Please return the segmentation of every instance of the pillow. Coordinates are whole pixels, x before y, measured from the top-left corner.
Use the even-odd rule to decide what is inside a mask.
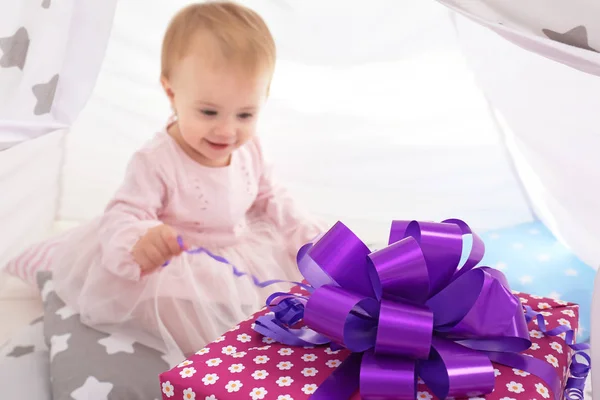
[[[25,281],[35,286],[37,273],[40,271],[48,271],[50,268],[52,257],[58,245],[61,244],[72,231],[66,231],[59,234],[53,234],[48,238],[31,245],[16,256],[8,261],[4,268],[4,271]]]
[[[50,261],[57,244],[55,239],[49,239],[37,243],[27,248],[15,257],[9,260],[4,267],[4,271],[23,280],[24,281],[34,285],[36,284],[36,274],[40,271],[46,271],[50,269]]]
[[[484,241],[486,248],[485,255],[481,265],[487,265],[501,270],[506,276],[509,282],[511,289],[532,294],[576,303],[580,305],[580,326],[577,340],[581,342],[589,340],[590,329],[591,325],[590,318],[591,303],[595,276],[595,270],[577,258],[574,253],[556,239],[545,225],[539,221],[519,225],[508,228],[486,232],[480,235]]]
[[[55,222],[51,230],[45,235],[41,241],[35,242],[12,258],[5,264],[4,269],[7,273],[19,278],[35,287],[37,282],[36,280],[37,272],[50,270],[50,263],[58,245],[70,239],[70,235],[79,236],[79,231],[77,228],[82,224],[75,222],[62,221]]]
[[[167,356],[133,341],[126,337],[117,337],[89,328],[81,323],[78,315],[63,302],[54,291],[51,271],[38,272],[37,280],[44,302],[44,334],[45,340],[50,349],[50,369],[52,380],[52,392],[54,400],[110,400],[114,399],[141,400],[162,399],[158,377],[159,374],[170,369],[171,365],[168,361]]]

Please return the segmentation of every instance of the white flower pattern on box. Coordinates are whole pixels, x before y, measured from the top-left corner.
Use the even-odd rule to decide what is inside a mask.
[[[543,333],[537,330],[531,330],[529,333],[531,338],[539,339],[543,337]]]
[[[550,354],[545,356],[546,361],[554,367],[557,368],[559,367],[558,359],[554,356]]]
[[[259,388],[254,388],[250,394],[252,400],[263,400],[267,394],[268,392],[265,388],[261,387]]]
[[[162,392],[169,398],[174,396],[174,388],[170,381],[167,381],[162,383]]]
[[[203,355],[208,354],[210,350],[208,348],[204,348],[195,353],[198,355]]]
[[[524,392],[525,389],[524,389],[522,384],[514,381],[512,381],[505,385],[506,386],[510,392],[516,393],[518,394]]]
[[[539,383],[535,385],[535,386],[537,393],[539,393],[543,398],[548,399],[550,396],[548,389],[541,383]]]
[[[236,381],[229,381],[227,385],[225,387],[229,393],[238,392],[240,392],[239,391],[243,385],[239,380],[234,380]]]
[[[237,339],[239,342],[246,343],[251,341],[251,337],[247,334],[244,333],[237,336]]]
[[[262,355],[263,356],[258,356],[254,358],[254,362],[257,364],[265,364],[270,360],[268,356]]]
[[[194,376],[196,372],[196,369],[193,367],[185,367],[184,369],[180,371],[180,376],[183,378],[190,378]]]
[[[236,353],[237,353],[237,348],[233,346],[225,346],[227,347],[223,347],[222,352],[223,354],[228,355],[232,355]]]
[[[304,392],[306,394],[313,394],[317,389],[317,385],[315,384],[305,384],[302,388],[302,392]]]
[[[550,342],[550,347],[554,350],[559,354],[562,354],[563,352],[563,347],[560,343],[556,342],[552,342],[551,344]]]
[[[288,361],[284,361],[277,364],[277,368],[281,370],[290,370],[293,366],[294,365],[290,362]]]
[[[215,367],[219,366],[222,362],[223,361],[219,358],[214,358],[206,361],[206,365],[210,366],[211,367]]]
[[[530,373],[525,371],[514,368],[513,369],[514,374],[518,376],[525,377],[530,375]]]
[[[277,378],[276,384],[280,387],[289,387],[294,381],[291,377],[287,376],[285,376],[278,379]]]
[[[279,355],[284,356],[288,356],[292,354],[293,354],[294,351],[290,348],[283,348],[278,351],[278,353]]]
[[[332,350],[324,346],[291,347],[275,343],[265,346],[262,337],[249,329],[251,322],[247,321],[239,330],[225,335],[225,344],[235,346],[238,353],[248,353],[247,357],[235,359],[235,354],[225,354],[217,359],[211,358],[210,353],[221,353],[226,346],[213,343],[206,346],[207,351],[200,351],[189,359],[194,362],[185,368],[202,365],[202,375],[213,372],[219,376],[219,381],[212,385],[202,385],[204,391],[199,393],[198,386],[182,383],[181,391],[175,393],[175,398],[181,398],[183,389],[192,387],[196,394],[196,398],[204,399],[214,395],[218,399],[241,398],[260,399],[263,389],[267,392],[263,399],[306,400],[318,389],[318,385],[336,368],[342,363],[348,353],[344,350]],[[498,396],[488,395],[485,400],[517,399],[530,394],[539,400],[546,399],[547,388],[541,380],[528,372],[503,366],[494,365],[494,374],[500,387],[505,387]],[[563,369],[568,348],[559,337],[548,338],[530,322],[529,327],[533,346],[524,354],[535,357],[551,364],[556,363]],[[547,328],[551,329],[559,325],[557,321],[563,317],[576,327],[575,314],[560,312],[567,310],[577,310],[572,306],[555,309],[558,305],[555,301],[544,298],[535,301],[527,294],[519,295],[531,304],[548,303],[552,308],[547,310]],[[419,378],[418,400],[431,400],[436,399]],[[240,342],[237,337],[246,333],[251,338],[251,342]],[[185,381],[201,380],[196,376]],[[208,364],[217,364],[211,368]],[[469,397],[473,400],[481,397]]]
[[[256,370],[252,375],[253,378],[257,380],[262,380],[266,379],[269,375],[270,374],[266,371],[262,370]]]
[[[558,320],[558,323],[561,325],[566,326],[570,328],[571,326],[570,327],[570,322],[567,320],[563,318],[562,318]]]
[[[205,384],[203,385],[213,385],[219,380],[219,376],[216,374],[207,374],[202,378],[202,382]]]
[[[245,368],[246,367],[242,364],[233,364],[227,369],[232,373],[241,373]]]

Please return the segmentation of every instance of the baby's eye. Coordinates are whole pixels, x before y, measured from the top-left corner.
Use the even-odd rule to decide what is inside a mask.
[[[242,113],[238,115],[238,118],[243,119],[249,119],[253,117],[253,114],[249,113]]]
[[[217,112],[213,110],[209,110],[205,109],[207,110],[201,110],[201,113],[207,116],[216,116],[217,114]]]

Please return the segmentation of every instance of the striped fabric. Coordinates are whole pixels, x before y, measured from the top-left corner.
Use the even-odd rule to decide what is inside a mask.
[[[58,236],[35,244],[25,250],[6,264],[4,271],[34,285],[36,284],[36,275],[38,271],[42,271],[49,270],[51,266],[54,252],[58,246],[62,243],[64,239],[63,235]]]

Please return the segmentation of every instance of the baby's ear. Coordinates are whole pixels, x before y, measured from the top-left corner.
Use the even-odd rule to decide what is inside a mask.
[[[161,76],[160,82],[167,96],[172,103],[174,99],[174,94],[170,81],[165,76]]]

